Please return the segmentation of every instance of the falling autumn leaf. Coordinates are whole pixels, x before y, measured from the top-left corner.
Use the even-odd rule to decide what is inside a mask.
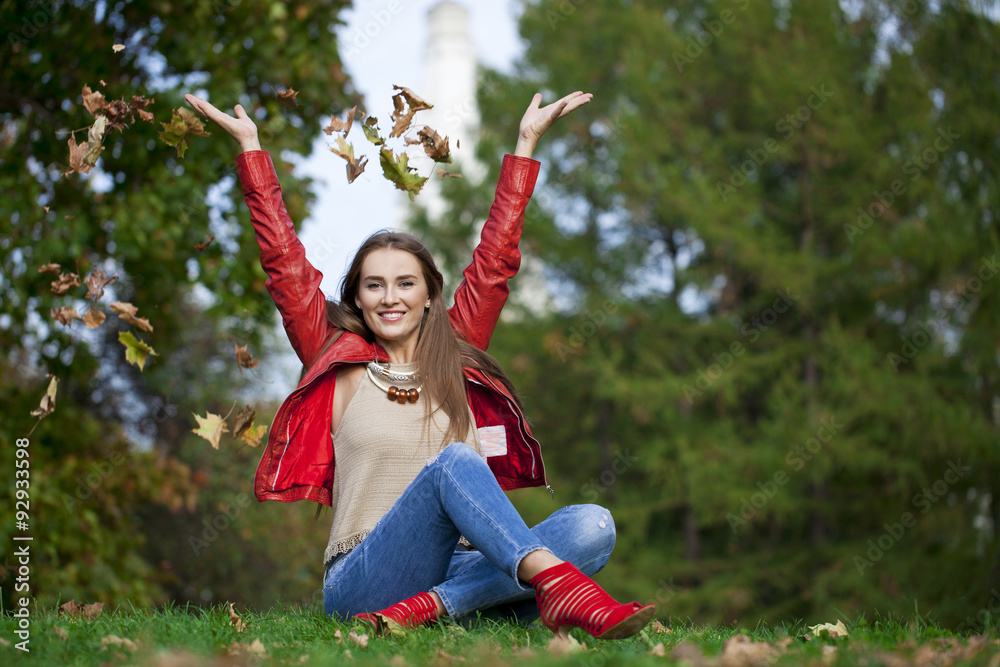
[[[69,167],[62,175],[67,176],[73,173],[87,174],[92,169],[92,165],[85,163],[85,159],[90,151],[88,143],[79,144],[78,145],[72,133],[67,142],[69,153],[68,163]]]
[[[137,307],[127,302],[115,302],[110,305],[111,310],[117,314],[120,319],[145,331],[153,331],[153,328],[146,318],[140,318],[136,317]]]
[[[57,263],[48,263],[38,268],[38,273],[43,273],[58,274],[60,270],[60,265]]]
[[[72,288],[80,286],[78,274],[68,272],[60,274],[59,279],[51,282],[51,292],[57,296],[63,296]]]
[[[233,603],[230,602],[228,608],[231,625],[235,628],[238,633],[242,633],[246,629],[246,625],[240,616],[234,609]],[[201,423],[201,418],[196,415],[195,416]],[[210,412],[208,416],[213,417]],[[217,438],[215,446],[217,449]]]
[[[463,178],[462,174],[458,173],[448,172],[443,169],[436,169],[437,173],[439,177],[443,179],[446,178]]]
[[[402,136],[411,125],[414,114],[418,111],[432,109],[434,105],[430,105],[408,88],[394,85],[392,89],[401,91],[392,97],[394,106],[392,117],[394,125],[389,138]]]
[[[222,434],[228,432],[225,422],[221,416],[208,412],[206,417],[202,417],[196,414],[194,416],[200,426],[196,429],[192,429],[193,433],[209,441],[215,450],[219,448],[219,440]],[[232,607],[229,612],[233,615]]]
[[[239,437],[247,428],[251,426],[255,416],[255,410],[251,405],[247,405],[239,411],[234,419],[233,432],[234,437]]]
[[[412,201],[427,180],[427,177],[423,177],[416,174],[414,169],[408,166],[408,155],[404,152],[397,158],[392,151],[383,147],[380,151],[380,163],[382,167],[384,176],[395,184],[396,188],[407,192]]]
[[[100,156],[100,153],[104,150],[103,139],[107,123],[107,118],[103,115],[99,115],[88,131],[88,152],[84,159],[84,163],[91,166],[95,166]]]
[[[108,104],[103,94],[98,91],[92,91],[89,85],[84,85],[82,91],[83,103],[86,110],[93,115],[105,108]]]
[[[164,129],[159,134],[160,138],[169,146],[176,148],[178,157],[182,158],[187,148],[187,135],[206,137],[211,135],[204,128],[204,124],[195,114],[184,107],[174,110],[170,123],[161,123]]]
[[[380,135],[377,126],[378,118],[371,116],[366,119],[362,125],[363,132],[368,140],[375,146],[379,146],[384,144],[384,140]]]
[[[282,89],[277,92],[277,97],[280,104],[286,108],[290,109],[294,109],[298,104],[296,100],[296,97],[299,92],[291,88],[286,89]]]
[[[75,308],[68,306],[63,306],[58,309],[54,308],[50,310],[50,316],[65,325],[70,325],[73,320],[78,319],[82,320]]]
[[[452,158],[448,143],[448,137],[442,138],[437,132],[428,126],[424,126],[418,133],[418,138],[423,145],[426,154],[437,163],[452,163]]]
[[[126,347],[126,361],[137,365],[142,371],[149,356],[160,356],[149,345],[140,339],[135,338],[131,331],[119,332],[118,340]]]
[[[341,132],[346,139],[353,124],[357,108],[356,106],[347,111],[346,120],[342,121],[332,114],[329,126],[323,128],[323,130],[328,136],[336,132]]]
[[[117,43],[112,46],[113,52],[117,53],[125,49],[125,45],[120,43]]]
[[[31,411],[29,415],[33,416],[43,417],[53,412],[55,408],[55,401],[57,392],[58,378],[48,373],[50,380],[45,394],[40,401],[39,407]]]
[[[355,158],[354,153],[353,145],[349,143],[342,137],[337,137],[337,141],[336,145],[330,148],[331,152],[345,159],[347,163],[346,168],[348,183],[352,183],[364,170],[368,162],[367,157]]]
[[[106,317],[102,311],[91,308],[84,314],[82,318],[84,325],[88,328],[93,329],[98,327],[105,321]]]
[[[85,298],[95,300],[102,298],[104,294],[104,288],[119,278],[118,273],[109,278],[106,273],[101,269],[94,269],[86,279],[88,290]]]
[[[238,365],[242,373],[242,368],[254,368],[258,365],[258,361],[253,359],[252,355],[247,352],[247,344],[240,347],[234,343],[234,350],[238,364]]]
[[[238,435],[239,439],[251,447],[258,448],[262,446],[262,439],[267,429],[267,425],[262,424],[255,426],[251,425],[242,433]]]
[[[209,234],[205,241],[195,244],[194,249],[197,252],[202,252],[215,240],[215,235]]]

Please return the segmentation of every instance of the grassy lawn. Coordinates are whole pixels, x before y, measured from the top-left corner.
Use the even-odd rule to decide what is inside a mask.
[[[769,627],[698,627],[678,620],[665,626],[655,623],[628,641],[598,641],[576,629],[573,644],[550,643],[554,636],[546,628],[487,622],[466,629],[450,622],[385,638],[370,637],[362,623],[339,623],[314,610],[283,608],[260,613],[239,612],[245,627],[239,631],[225,606],[208,609],[185,608],[105,610],[89,619],[52,610],[33,614],[30,627],[29,654],[16,649],[16,618],[1,618],[0,662],[51,665],[149,665],[177,667],[188,665],[318,665],[352,663],[363,665],[449,665],[463,662],[493,665],[518,664],[580,664],[595,667],[618,664],[763,665],[783,664],[850,665],[1000,665],[1000,642],[994,632],[987,636],[961,637],[918,620],[907,622],[859,619],[846,624],[850,637],[814,637],[804,624]]]

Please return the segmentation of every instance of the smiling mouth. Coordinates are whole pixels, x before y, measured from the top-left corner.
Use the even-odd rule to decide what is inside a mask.
[[[399,311],[386,311],[388,312],[378,313],[379,317],[384,320],[395,321],[401,319],[404,315],[404,313]]]

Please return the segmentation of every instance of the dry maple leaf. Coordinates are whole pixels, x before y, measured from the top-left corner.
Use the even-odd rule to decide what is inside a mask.
[[[87,328],[94,329],[101,325],[105,321],[106,317],[102,311],[91,308],[83,315],[82,320],[84,324]]]
[[[71,288],[80,286],[78,274],[68,272],[60,274],[59,278],[51,283],[51,292],[57,296],[64,296]]]
[[[60,265],[57,263],[48,263],[38,268],[38,273],[43,274],[47,273],[52,274],[59,274],[60,269]]]
[[[75,308],[68,306],[63,306],[58,309],[54,308],[50,310],[50,316],[57,320],[64,325],[70,325],[73,320],[78,319],[82,320]]]
[[[238,366],[242,372],[243,368],[253,369],[258,365],[258,361],[253,358],[251,354],[247,352],[247,344],[240,347],[234,343],[234,350],[238,364]]]
[[[230,602],[228,609],[231,625],[235,628],[238,633],[242,633],[246,629],[246,625],[240,616],[234,609],[233,603]],[[197,418],[200,424],[203,420],[195,414],[196,420]],[[208,413],[210,418],[214,417],[218,418],[218,416]],[[214,445],[217,449],[217,437]],[[221,436],[221,431],[219,433]]]
[[[119,278],[118,273],[108,278],[106,272],[101,269],[94,269],[86,279],[88,290],[85,298],[96,300],[102,298],[104,294],[104,288]]]
[[[49,374],[47,376],[50,380],[45,393],[40,401],[39,407],[30,412],[30,416],[37,416],[41,418],[53,412],[55,408],[55,401],[57,393],[58,382],[58,378],[53,375]]]
[[[353,124],[356,112],[357,106],[353,106],[348,112],[344,121],[339,120],[335,115],[331,115],[331,120],[329,125],[322,130],[329,136],[335,132],[341,132],[346,139]]]
[[[98,91],[92,91],[89,85],[83,85],[82,92],[83,103],[86,110],[93,115],[102,110],[106,107],[108,103],[103,94]]]
[[[367,157],[355,158],[354,154],[353,145],[349,143],[342,137],[337,137],[337,142],[335,146],[329,148],[332,152],[346,160],[346,171],[349,184],[353,182],[364,170],[368,162]]]
[[[194,416],[200,426],[196,429],[192,429],[193,433],[209,441],[212,445],[214,449],[218,449],[220,437],[223,433],[230,432],[222,416],[207,412],[206,417],[202,417],[196,414]],[[232,615],[231,604],[230,609]]]
[[[72,617],[78,617],[86,619],[93,619],[100,615],[103,609],[104,603],[98,602],[81,606],[73,599],[59,607],[59,613],[65,614]]]
[[[423,145],[426,155],[436,162],[443,163],[452,163],[452,158],[448,143],[448,137],[442,138],[437,132],[428,126],[424,126],[418,133],[418,138]]]
[[[358,635],[353,631],[349,632],[348,639],[356,643],[362,648],[367,648],[368,646],[369,635],[367,634]]]
[[[127,302],[115,302],[110,305],[111,310],[117,314],[120,319],[145,331],[153,331],[153,327],[150,324],[147,319],[136,317],[137,307]]]
[[[213,234],[209,234],[205,241],[201,242],[195,244],[194,249],[197,252],[202,252],[214,241],[215,237]]]
[[[265,424],[254,426],[252,425],[243,432],[237,436],[241,440],[248,445],[258,449],[261,445],[263,436],[266,431],[267,427]]]
[[[410,128],[414,114],[418,111],[434,108],[408,88],[394,85],[392,89],[401,91],[392,96],[394,107],[392,118],[394,125],[390,137],[400,137]]]
[[[247,405],[237,413],[233,427],[233,433],[236,438],[247,429],[252,423],[255,416],[255,410],[251,405]]]
[[[84,161],[89,152],[89,144],[85,143],[78,145],[72,133],[67,142],[69,153],[68,163],[69,167],[62,175],[67,176],[73,173],[87,174],[92,169],[92,165],[86,164]]]
[[[290,109],[294,109],[298,104],[296,100],[296,96],[300,92],[290,88],[277,91],[277,98],[280,104],[286,108]]]

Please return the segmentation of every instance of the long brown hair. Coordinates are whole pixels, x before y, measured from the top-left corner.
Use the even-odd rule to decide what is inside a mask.
[[[356,304],[363,260],[373,251],[383,249],[403,250],[414,256],[420,264],[429,293],[430,307],[425,311],[418,336],[416,355],[421,381],[421,394],[431,400],[425,405],[436,404],[449,418],[449,429],[445,436],[445,442],[462,441],[472,427],[465,387],[464,366],[480,370],[503,384],[523,412],[521,399],[499,363],[491,355],[469,343],[460,332],[452,327],[443,297],[444,279],[425,244],[412,234],[390,230],[380,230],[372,235],[361,245],[340,285],[340,301],[327,300],[327,319],[335,329],[322,351],[309,364],[304,366],[299,381],[304,377],[311,365],[315,363],[344,331],[352,332],[371,342],[375,341],[374,335],[365,322],[362,311]]]

